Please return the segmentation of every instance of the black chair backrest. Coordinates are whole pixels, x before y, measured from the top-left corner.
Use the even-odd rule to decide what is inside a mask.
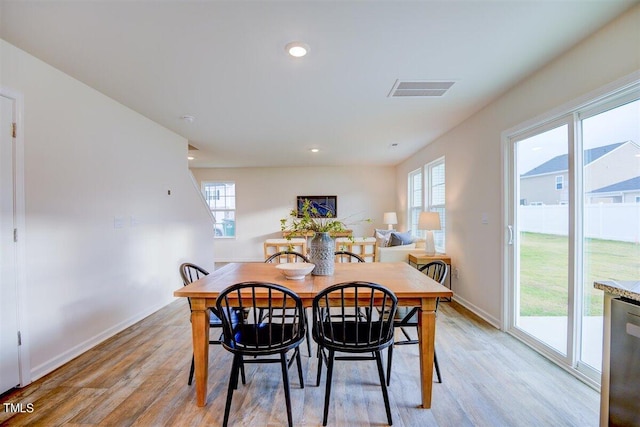
[[[448,272],[448,265],[444,261],[440,260],[436,260],[428,263],[420,267],[419,270],[434,280],[438,282],[442,285],[444,285]],[[439,297],[436,300],[436,311],[439,304]]]
[[[418,269],[434,280],[444,285],[448,272],[448,265],[443,261],[439,260],[435,260],[428,263]]]
[[[275,262],[279,263],[284,262],[309,262],[309,259],[304,255],[298,252],[294,251],[280,251],[268,257],[265,261],[265,263],[270,263]]]
[[[393,292],[381,285],[368,282],[356,281],[342,283],[330,286],[319,293],[313,300],[313,331],[314,339],[324,347],[339,351],[360,352],[367,352],[382,349],[393,343],[394,332],[393,321],[397,306],[397,298]],[[379,313],[389,313],[391,316],[380,316]]]
[[[181,277],[183,281],[183,286],[186,286],[195,281],[209,274],[208,272],[201,267],[191,263],[182,263],[179,269]],[[189,306],[191,310],[191,301],[189,297],[188,299]]]
[[[201,267],[191,263],[183,263],[180,267],[180,273],[183,281],[183,285],[185,286],[209,274],[208,272]]]
[[[276,284],[260,282],[244,282],[230,286],[219,294],[216,303],[217,310],[223,323],[223,344],[230,352],[248,354],[273,354],[295,346],[304,340],[306,328],[303,303],[297,294],[289,289]],[[294,313],[285,316],[281,315],[285,308]],[[239,316],[235,314],[239,310],[244,311],[246,316]]]
[[[365,260],[360,256],[359,255],[349,251],[344,250],[340,250],[335,252],[336,262],[344,263],[355,262],[365,262]]]

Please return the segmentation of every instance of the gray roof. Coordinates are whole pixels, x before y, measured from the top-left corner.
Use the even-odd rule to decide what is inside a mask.
[[[555,157],[520,176],[523,177],[527,177],[544,174],[558,172],[563,172],[568,170],[568,154],[564,154]],[[583,160],[584,158],[584,165],[587,165],[592,162],[614,150],[620,146],[628,142],[627,140],[626,142],[617,143],[585,150]]]
[[[607,186],[597,189],[590,193],[602,193],[617,192],[640,191],[640,176],[636,176],[636,177],[623,181]]]

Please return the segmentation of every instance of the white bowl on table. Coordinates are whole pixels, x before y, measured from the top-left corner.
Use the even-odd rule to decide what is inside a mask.
[[[299,262],[294,263],[282,263],[276,265],[276,269],[279,269],[287,279],[294,280],[302,280],[307,274],[311,273],[315,266],[315,264],[311,263]]]

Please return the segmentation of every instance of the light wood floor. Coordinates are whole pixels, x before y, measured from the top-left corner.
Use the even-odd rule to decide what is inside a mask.
[[[191,357],[190,325],[186,300],[178,300],[27,387],[4,395],[0,399],[0,424],[5,425],[95,425],[138,426],[221,425],[231,357],[221,346],[211,346],[208,406],[200,408],[195,405],[195,388],[186,385]],[[493,328],[454,302],[440,304],[437,322],[437,350],[443,377],[443,384],[434,383],[432,409],[419,409],[418,383],[419,379],[417,346],[396,346],[390,394],[394,426],[598,426],[599,394],[509,336]],[[328,426],[355,426],[386,425],[386,420],[375,362],[336,362]],[[246,426],[286,426],[286,417],[279,365],[247,365],[247,385],[239,387],[234,396],[229,425]],[[307,386],[300,390],[294,367],[290,372],[294,425],[321,426],[325,371],[320,388],[314,385],[317,359],[307,357],[303,346],[303,366]],[[3,403],[33,403],[33,413],[10,413],[5,411]]]

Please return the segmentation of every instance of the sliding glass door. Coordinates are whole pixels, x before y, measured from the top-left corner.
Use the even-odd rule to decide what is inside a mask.
[[[600,372],[602,360],[603,293],[593,288],[594,280],[638,280],[640,275],[640,101],[626,98],[584,112],[578,116],[581,132],[583,166],[582,171],[582,222],[581,281],[580,285],[581,303],[581,330],[577,357],[578,367],[587,372]]]
[[[569,247],[568,234],[569,228],[568,149],[571,129],[568,123],[554,124],[547,129],[539,129],[532,135],[525,135],[522,139],[514,140],[516,173],[518,189],[515,227],[517,258],[515,326],[541,345],[548,346],[563,357],[567,355],[567,340],[569,305]]]
[[[595,280],[638,280],[640,272],[640,94],[637,88],[575,110],[535,127],[508,137],[508,227],[510,232],[507,250],[507,302],[508,330],[545,355],[572,370],[586,381],[596,385],[600,379],[603,330],[603,293],[592,287]]]

